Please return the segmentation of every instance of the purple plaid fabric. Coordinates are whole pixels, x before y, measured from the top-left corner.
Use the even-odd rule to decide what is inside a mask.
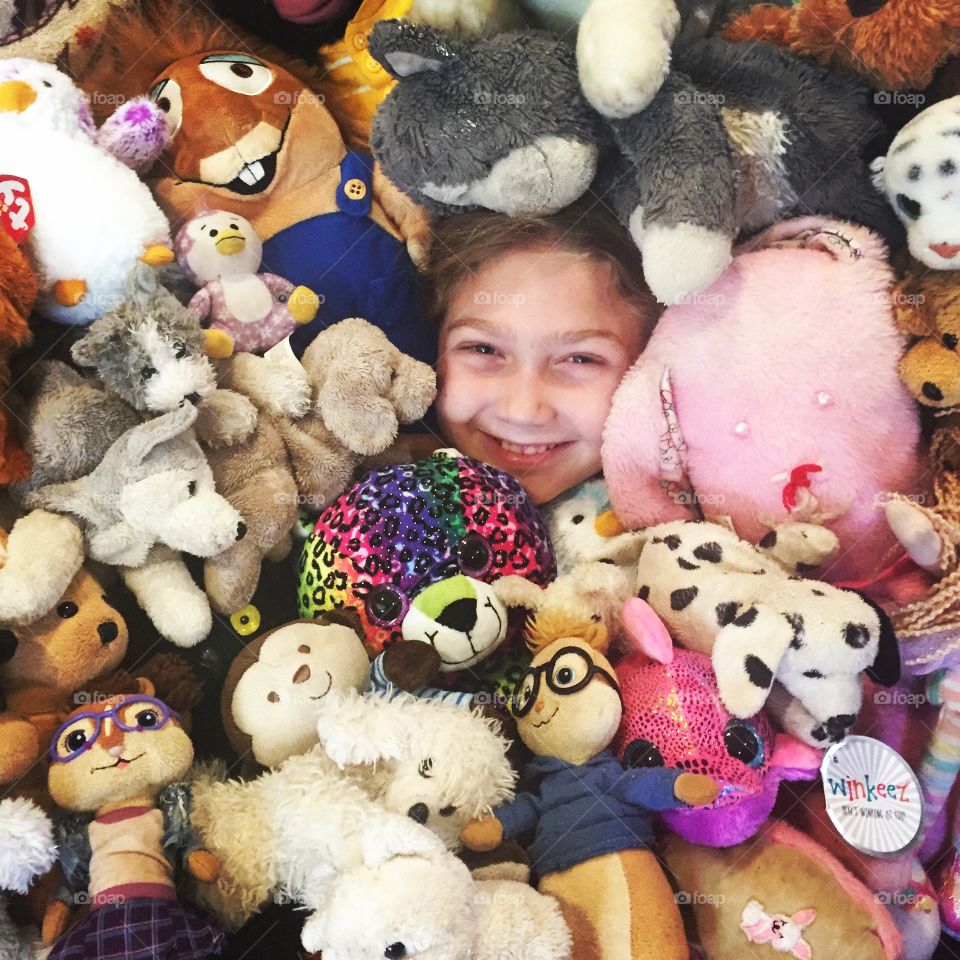
[[[221,953],[225,942],[224,934],[201,912],[177,902],[151,899],[130,899],[121,903],[108,905],[92,911],[89,916],[71,929],[56,943],[47,960],[198,960]]]

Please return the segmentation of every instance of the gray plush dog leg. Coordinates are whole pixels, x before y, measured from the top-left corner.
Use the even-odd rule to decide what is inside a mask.
[[[638,203],[626,222],[637,241],[643,257],[644,273],[652,292],[662,303],[674,303],[709,286],[730,262],[733,237],[736,233],[734,168],[729,143],[717,104],[679,74],[672,74],[646,110],[627,119],[611,123],[615,138],[636,180]]]
[[[168,548],[159,546],[152,549],[145,563],[137,568],[121,567],[120,571],[124,581],[161,635],[182,648],[194,646],[208,636],[212,627],[212,614],[206,595],[194,582],[179,554]]]

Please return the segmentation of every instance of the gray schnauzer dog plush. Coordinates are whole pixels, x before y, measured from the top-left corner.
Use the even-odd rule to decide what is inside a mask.
[[[882,129],[870,111],[867,86],[766,44],[733,44],[712,38],[678,47],[662,86],[643,110],[621,119],[601,119],[584,100],[578,84],[573,48],[545,33],[530,31],[477,40],[455,40],[427,27],[396,21],[381,21],[371,34],[370,51],[398,81],[376,115],[371,145],[389,179],[435,214],[482,207],[514,215],[544,215],[566,205],[589,189],[604,196],[630,230],[643,256],[645,278],[659,301],[671,304],[708,287],[730,263],[733,241],[740,232],[756,230],[790,214],[830,213],[896,236],[899,228],[871,188],[863,152]]]

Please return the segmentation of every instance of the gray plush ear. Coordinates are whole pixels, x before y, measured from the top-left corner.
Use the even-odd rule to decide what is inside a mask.
[[[124,459],[131,465],[139,465],[156,446],[179,436],[192,426],[197,417],[197,408],[192,404],[183,402],[178,408],[146,422],[130,430],[125,437],[125,448],[122,453]]]
[[[138,261],[131,270],[127,280],[127,295],[129,299],[144,307],[149,306],[157,296],[160,285],[154,269],[147,265]]]
[[[60,514],[69,513],[87,520],[93,520],[100,512],[96,505],[94,497],[95,491],[89,477],[84,477],[66,483],[52,484],[33,491],[26,498],[26,505],[33,509],[40,508]]]
[[[71,347],[71,357],[78,366],[99,369],[106,357],[117,354],[123,347],[121,330],[114,324],[110,316],[106,315],[89,327],[87,333]]]
[[[457,56],[457,52],[443,34],[428,26],[397,20],[384,20],[377,23],[370,35],[368,48],[372,56],[380,62],[393,77],[400,79],[427,71],[439,71]]]

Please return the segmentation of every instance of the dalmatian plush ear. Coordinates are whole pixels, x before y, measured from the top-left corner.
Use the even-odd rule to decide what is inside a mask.
[[[873,663],[865,672],[870,679],[883,686],[894,686],[901,678],[901,660],[898,642],[892,623],[883,608],[860,591],[852,591],[858,593],[862,600],[876,612],[879,622],[879,639],[877,655]]]
[[[370,35],[368,48],[372,56],[381,63],[394,78],[400,79],[428,71],[441,71],[445,65],[458,55],[448,40],[430,27],[397,20],[385,20],[377,23]]]

